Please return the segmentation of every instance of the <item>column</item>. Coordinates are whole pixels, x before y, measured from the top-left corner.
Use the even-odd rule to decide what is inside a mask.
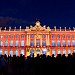
[[[42,48],[42,33],[41,36],[40,41],[40,45]]]
[[[48,46],[50,46],[50,42],[49,33],[48,36]]]
[[[47,35],[46,36],[46,46],[48,46]]]
[[[30,35],[29,33],[28,40],[28,46],[30,46]]]
[[[26,37],[27,40],[26,43],[28,47],[28,33],[27,35],[27,39]]]
[[[36,48],[36,34],[34,37],[34,44]]]

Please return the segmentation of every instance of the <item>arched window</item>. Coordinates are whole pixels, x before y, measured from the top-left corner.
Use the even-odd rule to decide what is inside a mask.
[[[18,42],[19,43],[17,39],[16,41],[16,46],[18,46]]]
[[[1,39],[0,42],[0,46],[3,46],[3,43]]]
[[[72,46],[75,46],[75,40],[72,40]]]
[[[16,37],[17,38],[20,36],[17,34]]]
[[[34,35],[32,34],[31,33],[30,38],[34,38]]]
[[[63,54],[67,55],[66,54],[66,49],[64,49],[63,52]]]
[[[2,55],[2,49],[0,49],[0,55]]]
[[[13,46],[13,40],[10,41],[10,46]]]
[[[55,57],[56,54],[56,50],[54,49],[52,49],[52,55],[53,53]]]
[[[54,38],[54,34],[52,34],[52,38]]]
[[[42,46],[46,46],[46,40],[42,40]]]
[[[62,42],[62,46],[66,46],[66,41],[64,39]]]
[[[71,50],[69,48],[68,50],[68,54],[71,54]]]
[[[56,46],[55,40],[52,40],[52,46]]]
[[[36,40],[36,46],[40,46],[40,40]]]
[[[5,41],[5,46],[8,46],[8,40]]]
[[[46,35],[44,34],[43,33],[42,38],[46,38]]]
[[[72,35],[72,39],[74,39],[74,35]]]
[[[70,35],[68,35],[68,38],[70,38]]]
[[[16,49],[14,53],[17,57],[18,55],[18,49]]]
[[[65,35],[63,33],[62,38],[65,38]]]
[[[58,54],[61,54],[61,50],[59,48],[58,50]]]
[[[4,54],[8,55],[8,51],[6,50],[4,50]]]
[[[24,46],[24,40],[21,41],[21,46]]]
[[[15,35],[10,35],[10,38],[13,38],[14,36]]]
[[[34,46],[34,40],[31,40],[30,42],[30,46]]]
[[[70,40],[68,40],[68,46],[72,45],[70,44]]]
[[[57,46],[61,46],[60,40],[57,40]]]
[[[22,33],[21,38],[24,38],[24,34],[23,35]]]
[[[21,53],[20,54],[24,55],[24,49],[21,49]]]
[[[60,38],[60,35],[58,33],[57,38]]]
[[[10,49],[10,56],[13,56],[13,51],[14,50]]]

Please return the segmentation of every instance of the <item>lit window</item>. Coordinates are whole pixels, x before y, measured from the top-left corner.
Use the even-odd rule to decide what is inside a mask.
[[[8,46],[8,40],[5,41],[5,46]]]
[[[75,40],[72,40],[72,46],[75,46]]]
[[[1,35],[0,38],[3,38],[3,35]]]
[[[13,51],[14,50],[10,49],[10,56],[13,56]]]
[[[54,49],[52,49],[52,55],[53,53],[55,57],[56,54],[56,50]]]
[[[13,40],[10,41],[10,46],[13,46]]]
[[[30,50],[30,56],[32,57],[34,53],[34,50]]]
[[[42,48],[42,54],[46,55],[47,49],[46,48]]]
[[[45,36],[43,33],[42,38],[46,38],[46,34]]]
[[[52,38],[54,38],[54,34],[52,34]]]
[[[24,35],[22,33],[21,38],[24,38]]]
[[[57,41],[57,46],[61,46],[60,40]]]
[[[24,55],[24,49],[22,49],[20,53],[20,54]]]
[[[18,46],[18,40],[16,40],[16,46]]]
[[[63,53],[64,54],[66,55],[66,50],[64,48]]]
[[[68,46],[72,45],[70,44],[70,40],[68,40]]]
[[[34,40],[31,40],[30,42],[30,46],[34,46]]]
[[[16,37],[17,38],[20,36],[17,34]]]
[[[71,50],[69,48],[68,50],[68,54],[71,54]]]
[[[0,42],[0,46],[3,46],[3,43],[1,39]]]
[[[70,35],[68,35],[68,38],[70,38]]]
[[[6,35],[6,38],[8,38],[8,35]]]
[[[63,33],[62,38],[65,38],[65,35]]]
[[[36,46],[40,46],[40,40],[36,40]]]
[[[10,35],[10,38],[13,38],[13,35]]]
[[[52,46],[56,46],[56,44],[54,40],[52,40]]]
[[[60,38],[60,35],[56,36],[59,38]]]
[[[74,35],[72,35],[72,38],[74,38]]]
[[[21,41],[21,46],[24,46],[24,40]]]
[[[46,40],[42,40],[42,46],[46,46]]]
[[[58,50],[58,54],[61,54],[61,50],[59,48]]]
[[[66,41],[64,39],[62,42],[62,46],[66,46]]]
[[[34,38],[34,35],[32,34],[31,33],[30,38]]]
[[[0,49],[0,55],[2,55],[2,49]]]
[[[6,50],[4,50],[4,54],[8,55],[8,51]]]
[[[18,55],[18,50],[15,50],[14,53],[17,57]]]

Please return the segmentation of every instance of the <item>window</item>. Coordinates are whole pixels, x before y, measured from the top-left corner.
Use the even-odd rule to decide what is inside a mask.
[[[3,43],[1,39],[0,42],[0,46],[3,46]]]
[[[62,38],[65,38],[65,35],[63,33]]]
[[[8,46],[8,40],[5,41],[5,46]]]
[[[31,33],[30,38],[34,38],[34,35],[32,34]]]
[[[72,40],[72,46],[75,46],[75,40]]]
[[[16,49],[14,53],[17,57],[18,55],[18,50]]]
[[[10,41],[10,46],[13,46],[13,40]]]
[[[54,49],[52,49],[52,55],[53,53],[55,57],[56,54],[56,50]]]
[[[40,46],[40,40],[36,40],[36,46]]]
[[[16,40],[16,46],[18,46],[18,40]]]
[[[11,48],[10,51],[10,56],[13,56],[13,52]]]
[[[68,38],[70,38],[70,35],[68,35]]]
[[[68,50],[68,54],[71,54],[71,50],[69,48]]]
[[[30,42],[30,46],[34,46],[34,40],[31,40]]]
[[[52,38],[54,38],[54,34],[52,34]]]
[[[22,33],[21,38],[24,38],[24,35]]]
[[[21,41],[21,46],[24,46],[24,40]]]
[[[20,54],[24,55],[24,49],[21,49],[21,50]]]
[[[42,46],[46,46],[46,40],[42,40]]]
[[[64,39],[62,42],[62,46],[66,46],[66,41]]]
[[[70,40],[68,40],[68,46],[72,45],[70,44]]]
[[[64,54],[66,54],[66,50],[64,48],[63,53]]]
[[[6,38],[8,38],[8,35],[6,35]]]
[[[0,49],[0,55],[2,55],[2,49]]]
[[[3,35],[1,35],[0,38],[3,38]]]
[[[72,40],[74,37],[74,35],[72,35]]]
[[[8,55],[8,51],[6,50],[4,50],[4,54]]]
[[[60,40],[57,41],[57,46],[61,46]]]
[[[43,33],[42,38],[46,38],[46,35],[44,34]]]
[[[13,38],[13,35],[10,35],[10,38]]]
[[[56,44],[54,40],[52,40],[52,46],[56,46]]]
[[[60,38],[60,35],[57,35],[58,38]]]
[[[61,50],[59,48],[58,50],[58,54],[61,54]]]
[[[16,37],[17,38],[20,36],[17,34]]]

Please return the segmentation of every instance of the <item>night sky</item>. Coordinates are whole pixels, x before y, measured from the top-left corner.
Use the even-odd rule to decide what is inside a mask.
[[[75,0],[0,0],[0,26],[4,27],[5,25],[8,29],[9,26],[12,26],[13,29],[15,25],[18,29],[21,24],[22,28],[25,28],[28,24],[28,26],[33,25],[34,27],[36,20],[37,17],[41,23],[42,27],[43,25],[50,26],[52,28],[55,26],[57,26],[58,29],[60,26],[63,28],[66,26],[67,28],[71,27],[71,28],[75,26]]]

